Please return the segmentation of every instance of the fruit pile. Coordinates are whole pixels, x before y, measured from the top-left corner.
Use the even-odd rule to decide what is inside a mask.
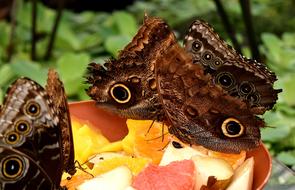
[[[212,151],[199,146],[188,146],[169,134],[166,126],[156,122],[136,120],[127,120],[128,135],[120,141],[114,142],[110,142],[98,131],[89,123],[73,118],[72,123],[74,139],[75,153],[75,158],[81,165],[76,174],[69,179],[65,175],[61,186],[66,186],[70,190],[95,190],[99,189],[118,190],[202,190],[210,189],[211,190],[251,190],[253,178],[254,159],[250,158],[246,159],[246,152],[243,151],[239,154],[228,154]]]

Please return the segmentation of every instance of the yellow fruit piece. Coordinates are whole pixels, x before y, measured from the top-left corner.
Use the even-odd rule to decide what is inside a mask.
[[[99,149],[105,146],[109,143],[108,139],[103,136],[98,130],[93,130],[90,123],[85,122],[79,120],[75,118],[72,118],[71,123],[72,121],[72,127],[74,143],[75,154],[75,158],[79,163],[83,163],[92,155],[98,153]]]
[[[129,120],[127,120],[128,133],[122,141],[122,147],[125,152],[132,155],[134,154],[134,148],[136,133],[136,126],[131,124]]]
[[[120,166],[126,166],[132,171],[133,175],[136,175],[141,171],[147,166],[147,164],[151,162],[150,159],[146,158],[142,158],[138,157],[139,158],[128,156],[118,156],[120,157],[115,157],[104,160],[101,161],[94,165],[93,169],[90,171],[92,175],[96,176],[109,171]]]
[[[98,153],[107,152],[118,152],[123,150],[122,143],[122,141],[115,141],[117,142],[113,142],[105,145],[101,147],[98,151]]]
[[[127,126],[129,130],[128,135],[122,140],[122,144],[123,150],[127,153],[134,155],[138,157],[144,157],[151,158],[154,164],[159,164],[160,161],[163,155],[163,149],[168,145],[169,141],[170,134],[168,134],[168,130],[166,126],[161,123],[155,122],[152,124],[153,121],[149,120],[135,120],[127,119]]]

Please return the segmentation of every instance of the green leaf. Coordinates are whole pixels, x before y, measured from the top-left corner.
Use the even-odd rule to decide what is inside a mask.
[[[77,94],[81,91],[83,90],[84,92],[83,85],[84,79],[82,78],[74,78],[66,80],[62,81],[64,82],[65,89],[67,96],[73,96]]]
[[[284,102],[282,103],[278,103],[275,105],[276,111],[279,111],[283,113],[284,115],[292,117],[295,117],[295,109],[291,106],[287,104]]]
[[[294,122],[294,118],[292,117],[290,118],[283,115],[279,112],[277,112],[269,111],[264,114],[264,119],[267,124],[267,126],[271,126],[270,127],[264,128],[261,129],[261,134],[262,140],[270,142],[277,142],[286,137],[290,134],[291,128],[291,126]]]
[[[3,22],[0,22],[0,64],[2,60],[1,59],[3,59],[7,58],[7,49],[9,41],[10,26],[8,23],[1,21]]]
[[[8,44],[9,39],[10,25],[7,23],[2,21],[1,23],[0,21],[0,29],[1,27],[0,34],[0,47],[5,48]]]
[[[264,45],[268,51],[268,57],[270,58],[275,62],[279,62],[280,60],[281,45],[281,41],[278,37],[273,34],[267,33],[263,33],[261,37]]]
[[[285,125],[281,125],[283,126],[278,126],[274,128],[270,127],[261,129],[261,137],[263,141],[273,142],[277,142],[284,138],[288,136],[290,132],[290,127]]]
[[[285,76],[287,72],[288,73],[291,73],[295,71],[295,49],[291,47],[290,41],[295,41],[290,39],[295,35],[288,34],[284,34],[283,39],[280,39],[276,36],[274,34],[264,33],[262,36],[263,44],[262,51],[266,54],[268,62],[268,66],[273,70],[280,76]]]
[[[71,53],[66,53],[59,58],[57,62],[57,68],[60,73],[61,77],[65,80],[74,79],[83,77],[84,74],[86,70],[86,68],[90,61],[90,56],[84,53],[77,54]]]
[[[78,92],[78,96],[80,100],[88,100],[91,98],[86,94],[85,89],[89,88],[88,87],[88,85],[84,84],[81,86],[81,90]]]
[[[96,48],[102,43],[102,39],[96,34],[88,35],[90,34],[86,35],[81,39],[80,45],[80,49]]]
[[[90,62],[90,58],[88,54],[83,53],[79,54],[70,53],[66,53],[59,58],[57,62],[57,69],[61,77],[61,78],[64,82],[67,93],[71,95],[76,94],[81,87],[81,86],[84,80],[83,76],[84,76],[87,66]]]
[[[80,44],[80,40],[78,36],[72,28],[70,28],[69,24],[63,24],[65,25],[61,25],[59,29],[55,44],[55,48],[59,48],[65,51],[75,50],[79,50],[81,45]]]
[[[18,25],[26,28],[30,28],[31,27],[32,11],[32,3],[21,3],[19,6],[18,12],[17,12],[16,17],[17,23],[20,24]],[[18,1],[21,2],[23,1]]]
[[[130,14],[126,12],[120,11],[113,13],[114,20],[117,26],[120,33],[121,34],[126,35],[131,37],[136,34],[138,26],[137,26],[135,18]]]
[[[267,124],[269,126],[274,126],[272,127],[276,126],[277,122],[279,121],[280,117],[279,113],[271,111],[267,111],[263,116],[264,120]]]
[[[106,39],[104,46],[105,46],[106,50],[110,53],[115,57],[117,57],[118,54],[120,50],[121,50],[130,42],[131,38],[125,35],[118,35],[116,36],[112,36]]]
[[[2,101],[3,103],[4,93],[3,95],[3,91],[0,87],[0,103],[3,104]]]
[[[291,116],[289,116],[279,111],[269,111],[265,113],[263,117],[268,126],[275,127],[282,125],[295,126],[295,117]]]
[[[118,31],[115,31],[111,26],[105,27],[107,26],[100,26],[100,27],[95,29],[95,32],[97,35],[98,36],[102,39],[106,39],[110,37],[111,36],[118,35]]]
[[[11,66],[7,64],[3,65],[0,68],[0,86],[4,86],[5,85],[12,79],[15,74],[13,71]]]
[[[283,91],[281,95],[285,102],[289,105],[290,105],[294,106],[295,104],[295,91],[294,84],[295,78],[295,74],[293,74],[288,76],[287,76],[282,83],[283,85]]]
[[[40,3],[38,3],[37,6],[37,30],[39,31],[46,32],[50,32],[52,29],[53,23],[55,19],[56,13],[56,11],[48,8],[43,5]],[[18,6],[16,17],[18,25],[29,29],[31,28],[32,20],[32,3],[19,3],[19,8]],[[18,1],[21,2],[23,1]]]
[[[47,79],[47,70],[46,68],[42,68],[40,64],[37,64],[27,60],[15,60],[11,65],[11,69],[20,77],[27,77],[33,80],[42,85],[44,85]]]
[[[291,130],[289,134],[284,140],[279,142],[279,144],[281,148],[291,148],[295,149],[295,127],[294,127],[292,128],[291,129]]]
[[[295,47],[295,33],[284,33],[282,37],[282,39],[284,43],[284,45],[286,45],[288,47]]]
[[[295,150],[291,151],[287,151],[281,152],[277,155],[277,159],[284,163],[284,164],[291,165],[295,165]]]

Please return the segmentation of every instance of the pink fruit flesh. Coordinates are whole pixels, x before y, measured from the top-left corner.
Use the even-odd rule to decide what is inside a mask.
[[[165,166],[150,165],[146,168],[139,174],[135,177],[132,185],[135,189],[140,190],[193,190],[195,181],[195,168],[194,164],[192,160],[185,160],[181,161],[177,161],[173,162]]]

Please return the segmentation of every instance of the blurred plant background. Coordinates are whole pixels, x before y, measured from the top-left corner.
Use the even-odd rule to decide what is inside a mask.
[[[9,6],[14,8],[11,14],[0,20],[0,101],[2,102],[6,89],[12,81],[21,76],[28,76],[43,85],[46,80],[48,68],[52,67],[57,69],[65,85],[69,100],[74,101],[89,99],[84,90],[86,87],[83,76],[88,63],[93,62],[102,63],[111,57],[116,57],[118,53],[132,38],[143,21],[144,11],[153,16],[158,16],[166,20],[175,31],[180,42],[191,22],[196,19],[203,19],[210,23],[215,29],[227,42],[231,43],[220,18],[213,0],[153,0],[147,1],[139,0],[119,11],[107,12],[80,11],[79,13],[67,10],[63,10],[51,55],[46,57],[48,45],[57,13],[56,9],[49,8],[42,3],[37,2],[36,30],[35,36],[36,54],[32,56],[32,1],[17,0],[16,5],[11,2]],[[274,110],[266,113],[264,117],[269,127],[262,129],[262,139],[273,155],[291,168],[295,169],[295,88],[294,84],[295,78],[295,0],[286,1],[276,0],[251,0],[251,8],[254,30],[263,62],[277,74],[278,80],[275,85],[277,89],[282,87],[283,91],[279,96],[279,100]],[[229,19],[236,32],[238,41],[245,56],[251,57],[249,46],[246,36],[246,30],[242,16],[241,7],[238,0],[222,1]],[[1,9],[0,16],[4,14]]]

